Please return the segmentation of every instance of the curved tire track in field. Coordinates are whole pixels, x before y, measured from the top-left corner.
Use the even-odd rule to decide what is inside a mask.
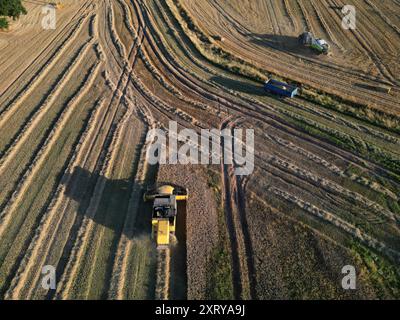
[[[168,300],[169,296],[170,278],[170,261],[171,257],[169,247],[164,249],[157,249],[157,257],[156,280],[156,285],[155,300]]]
[[[369,42],[365,36],[369,34],[368,32],[365,34],[366,29],[364,28],[360,28],[360,22],[355,30],[351,30],[353,34],[356,38],[361,46],[367,53],[378,69],[383,77],[386,78],[389,82],[398,86],[400,85],[400,81],[396,79],[396,78],[381,60],[374,50],[373,50],[369,44]],[[341,0],[339,0],[340,6],[336,0],[330,0],[335,6],[340,7],[344,5]],[[369,39],[374,39],[374,37],[370,35]],[[362,29],[363,32],[359,30]]]
[[[72,282],[78,270],[79,265],[78,261],[82,259],[83,252],[89,240],[94,235],[91,235],[91,230],[93,226],[92,213],[95,213],[101,199],[105,184],[105,179],[98,179],[92,196],[84,218],[77,232],[77,236],[73,243],[72,247],[64,249],[63,257],[65,257],[59,266],[62,277],[61,284],[54,296],[56,298],[66,298],[71,290]],[[125,123],[129,118],[127,114],[119,121],[116,129],[112,126],[109,130],[110,146],[102,146],[108,150],[105,162],[102,166],[99,174],[107,178],[109,170],[111,170],[115,152],[115,146]],[[124,66],[117,86],[115,87],[114,96],[109,106],[114,104],[118,106],[122,100],[122,98],[126,99],[126,92],[132,77],[132,68],[127,64],[131,63],[124,59]],[[107,27],[110,31],[111,38],[114,36],[113,43],[121,43],[114,29],[113,23],[113,19],[107,19]],[[132,61],[131,64],[134,65],[137,58],[137,54],[136,45],[133,45],[128,59]],[[114,112],[113,118],[115,118],[118,107]]]
[[[333,150],[334,148],[336,154],[338,154],[348,160],[351,159],[350,161],[357,161],[357,155],[355,158],[354,156],[342,151],[341,150],[337,153],[336,151],[340,149],[335,147],[331,149],[331,145],[328,149]],[[316,143],[316,141],[312,139],[306,138],[300,135],[296,135],[305,141],[310,142],[320,147],[323,145],[324,147],[327,146],[325,143],[321,142]],[[269,119],[275,119],[272,121],[276,121],[279,122],[275,124],[281,123],[276,128],[282,129],[286,127],[287,125],[278,118],[270,115],[266,117],[272,117]],[[232,104],[228,104],[228,106],[232,109],[236,108],[233,102]],[[269,113],[267,112],[268,113],[261,112],[258,110],[257,114],[263,114],[265,115]],[[175,59],[171,58],[173,59],[169,59],[169,61],[173,61]],[[294,133],[293,132],[292,130],[288,128],[290,132]],[[254,117],[254,114],[255,113],[251,112],[253,117]],[[241,114],[245,113],[247,112],[243,112],[243,108]],[[210,97],[210,94],[208,94],[208,97]],[[258,118],[261,120],[262,118],[263,117]],[[267,123],[271,124],[269,121]],[[248,115],[250,116],[250,112]],[[266,120],[264,117],[264,121]],[[283,130],[286,131],[286,129]],[[150,25],[152,24],[147,24]],[[256,118],[258,117],[257,115]]]
[[[247,227],[245,209],[242,196],[241,189],[238,184],[238,177],[233,177],[234,173],[234,167],[228,164],[229,160],[225,158],[225,151],[223,151],[223,161],[221,164],[221,174],[223,182],[223,192],[222,196],[225,210],[225,215],[227,227],[231,245],[232,264],[234,295],[236,299],[241,299],[248,300],[256,298],[255,285],[255,271],[252,254],[252,248]],[[232,132],[235,122],[228,118],[221,123],[220,131],[227,129]],[[222,138],[221,145],[222,150],[225,150],[225,140]]]
[[[275,193],[275,195],[295,204],[302,209],[303,209],[323,220],[327,221],[351,235],[356,238],[367,246],[376,250],[384,254],[392,259],[398,263],[400,262],[400,252],[387,247],[385,244],[364,233],[357,227],[337,217],[333,214],[325,210],[319,208],[314,205],[304,201],[289,193],[280,189],[272,187],[271,191]]]
[[[146,38],[159,59],[169,71],[188,87],[196,92],[201,96],[213,101],[215,101],[229,109],[239,113],[267,123],[279,129],[291,134],[297,132],[295,135],[305,141],[325,148],[335,154],[351,162],[361,163],[363,161],[367,162],[371,167],[386,171],[385,169],[357,155],[344,151],[333,145],[316,139],[303,136],[301,131],[289,124],[280,117],[270,112],[275,109],[269,105],[240,95],[240,101],[237,101],[230,97],[225,88],[220,87],[224,92],[215,93],[203,89],[203,86],[208,86],[208,84],[202,84],[203,80],[196,78],[185,70],[181,68],[175,58],[166,50],[160,46],[154,45],[152,37],[158,32],[153,29],[151,33],[145,32]],[[144,22],[151,29],[153,25],[146,11],[136,7],[137,10],[143,15],[142,20],[146,17]],[[163,41],[157,41],[159,45]],[[166,59],[162,56],[165,55]]]

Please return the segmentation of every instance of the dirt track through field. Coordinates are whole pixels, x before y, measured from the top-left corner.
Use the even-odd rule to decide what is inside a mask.
[[[256,298],[254,290],[255,286],[252,282],[252,278],[254,274],[254,268],[252,263],[251,248],[246,230],[245,221],[245,214],[237,183],[238,178],[233,176],[234,172],[234,167],[228,165],[229,159],[224,157],[224,161],[221,167],[223,179],[223,188],[224,192],[223,197],[225,205],[225,213],[230,237],[232,257],[233,267],[233,280],[235,291],[235,298],[248,300]],[[232,135],[235,123],[229,118],[221,123],[221,130],[228,129]],[[225,139],[222,144],[222,150],[226,150],[227,145]]]

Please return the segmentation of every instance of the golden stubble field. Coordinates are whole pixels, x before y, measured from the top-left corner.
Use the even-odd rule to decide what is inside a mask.
[[[321,298],[350,299],[399,297],[400,222],[400,153],[399,86],[400,6],[398,1],[350,1],[358,10],[358,29],[347,32],[340,27],[341,0],[314,1],[290,0],[261,1],[119,0],[63,0],[57,14],[56,30],[42,30],[42,1],[27,2],[28,15],[11,24],[10,30],[0,34],[0,299],[182,299],[227,298],[248,299]],[[255,171],[249,176],[234,176],[232,165],[149,165],[146,156],[149,145],[145,137],[151,128],[168,128],[168,121],[177,121],[180,128],[255,129]],[[181,208],[176,241],[166,253],[157,250],[151,238],[151,205],[143,203],[143,193],[149,186],[165,182],[181,185],[189,189],[189,201]],[[279,99],[264,93],[261,80],[269,74],[304,85],[301,95],[294,99]],[[310,30],[332,43],[332,56],[318,56],[297,46],[296,37],[305,30]],[[355,265],[358,275],[358,290],[346,291],[341,288],[342,266]],[[57,290],[44,290],[41,285],[42,269],[46,264],[56,267]],[[390,94],[376,91],[381,85],[392,87]]]

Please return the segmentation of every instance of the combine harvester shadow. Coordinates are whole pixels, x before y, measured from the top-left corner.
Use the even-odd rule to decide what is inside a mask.
[[[76,216],[68,240],[65,245],[59,262],[56,268],[56,275],[63,275],[69,261],[72,250],[78,236],[79,230],[85,217],[91,219],[94,223],[105,227],[114,231],[115,235],[110,246],[110,253],[107,259],[107,266],[105,279],[111,279],[113,270],[113,264],[117,251],[120,239],[123,235],[127,237],[131,240],[142,238],[150,238],[151,234],[151,215],[141,214],[139,212],[151,212],[151,205],[141,202],[138,206],[138,212],[128,213],[129,200],[132,189],[138,187],[143,188],[143,186],[137,186],[134,182],[127,179],[112,180],[97,173],[93,173],[84,168],[79,167],[75,167],[72,173],[63,180],[68,182],[65,186],[64,196],[77,203],[78,207],[76,211]],[[105,186],[101,196],[102,207],[100,204],[96,212],[89,212],[89,208],[91,200],[94,194],[96,184],[104,182]],[[128,214],[136,215],[135,222],[133,226],[133,230],[124,231],[124,222]],[[148,300],[154,298],[154,292],[155,282],[151,279],[147,296]],[[107,281],[104,289],[101,295],[101,299],[107,299],[111,281]],[[117,203],[120,210],[108,210],[104,204],[112,202]],[[55,294],[54,290],[50,290],[45,299],[53,299]],[[154,252],[149,252],[149,255],[155,256],[155,249]],[[155,266],[150,266],[151,270],[155,270]],[[150,173],[149,180],[154,179]],[[112,191],[108,195],[107,191]]]
[[[137,186],[134,182],[128,179],[112,180],[97,173],[93,173],[81,167],[76,167],[68,179],[69,183],[65,187],[65,196],[79,204],[73,229],[70,234],[73,235],[65,246],[61,260],[56,269],[56,274],[62,274],[67,264],[72,247],[75,242],[78,231],[84,217],[88,216],[92,221],[114,231],[116,235],[111,245],[109,261],[106,272],[106,279],[112,279],[113,263],[120,239],[124,234],[130,241],[139,238],[150,238],[152,233],[151,221],[152,217],[152,202],[143,202],[143,195],[146,190],[146,185]],[[169,283],[168,294],[168,299],[180,300],[187,298],[186,251],[186,202],[178,202],[178,211],[176,237],[169,247],[167,275]],[[90,201],[96,185],[101,179],[105,180],[105,188],[103,192],[101,202],[121,201],[119,197],[126,200],[121,203],[122,210],[115,212],[101,208],[96,212],[88,212]],[[129,197],[133,189],[138,187],[142,189],[137,212],[128,213]],[[156,293],[157,277],[157,259],[153,259],[154,263],[151,269],[154,276],[150,282],[148,298],[153,299]],[[124,222],[128,214],[136,215],[133,230],[124,230]],[[155,183],[157,170],[150,170],[146,182]],[[154,246],[149,254],[155,257],[159,254],[153,239]],[[108,282],[102,298],[106,299],[110,283]],[[107,190],[112,190],[111,194],[107,195]],[[48,298],[52,298],[51,293]]]
[[[88,207],[90,198],[93,193],[96,183],[101,180],[105,180],[105,188],[102,195],[102,201],[103,203],[105,198],[108,201],[117,201],[118,195],[126,194],[130,194],[133,187],[135,187],[133,182],[128,179],[112,180],[96,173],[92,173],[85,169],[76,166],[67,185],[65,191],[65,196],[79,203],[77,215],[81,217],[88,215],[96,223],[113,230],[119,234],[123,234],[123,225],[125,218],[125,214],[128,214],[128,201],[126,201],[122,204],[124,211],[117,213],[112,213],[115,217],[115,219],[109,219],[108,212],[104,215],[100,214],[97,212],[88,212]],[[141,218],[135,226],[134,236],[137,237],[144,235],[149,235],[151,232],[151,228],[142,228]],[[112,194],[109,195],[109,199],[107,199],[107,190],[113,190]],[[151,223],[151,217],[149,214],[145,222]],[[124,235],[132,239],[132,233],[127,233]],[[136,228],[138,223],[141,228]]]

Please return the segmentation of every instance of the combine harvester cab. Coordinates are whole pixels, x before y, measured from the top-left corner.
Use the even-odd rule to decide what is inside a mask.
[[[178,213],[177,201],[186,201],[188,197],[188,193],[185,188],[170,186],[172,185],[165,185],[158,188],[147,191],[144,196],[144,201],[149,201],[153,200],[152,219],[152,237],[156,242],[158,249],[168,248],[170,241],[170,235],[175,234],[176,226],[176,217]]]
[[[298,93],[298,87],[282,82],[272,79],[270,79],[266,81],[264,85],[264,89],[266,92],[280,96],[292,98],[296,96]]]

